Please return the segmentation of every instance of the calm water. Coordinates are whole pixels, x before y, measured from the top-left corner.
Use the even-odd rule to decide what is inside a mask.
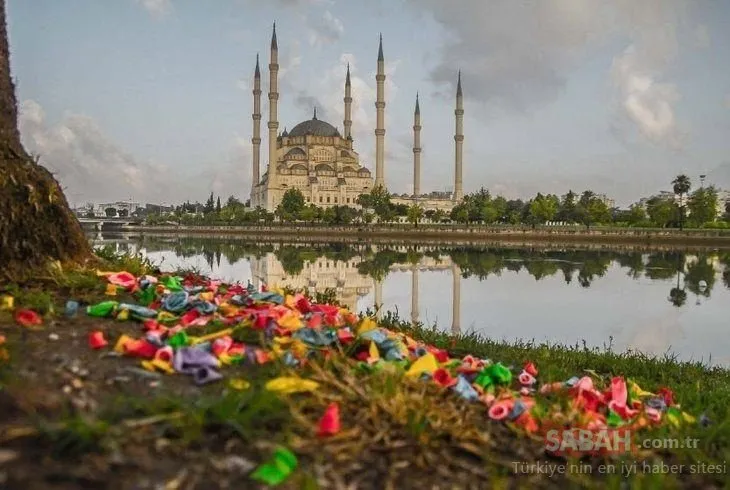
[[[728,335],[730,296],[730,252],[662,252],[652,253],[558,249],[478,248],[417,248],[332,244],[256,244],[231,238],[149,237],[95,236],[95,244],[144,254],[164,270],[193,269],[222,279],[303,288],[322,293],[331,288],[345,305],[362,312],[377,303],[407,319],[413,319],[457,332],[475,331],[494,338],[512,341],[519,339],[594,346],[612,345],[615,350],[633,349],[660,355],[670,351],[685,360],[700,360],[710,364],[730,366],[730,339]]]

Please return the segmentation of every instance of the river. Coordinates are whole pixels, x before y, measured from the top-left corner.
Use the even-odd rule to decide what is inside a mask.
[[[460,333],[474,332],[497,340],[543,342],[611,349],[615,351],[637,350],[650,355],[670,355],[685,360],[730,367],[730,338],[727,334],[730,300],[730,252],[706,250],[673,250],[653,251],[565,248],[553,245],[548,248],[521,248],[492,245],[481,247],[413,247],[377,245],[257,243],[234,238],[160,237],[104,234],[91,237],[95,246],[110,246],[121,252],[140,253],[165,270],[192,269],[220,279],[309,289],[313,293],[334,293],[343,304],[362,313],[382,303],[381,311],[397,312],[401,318]]]

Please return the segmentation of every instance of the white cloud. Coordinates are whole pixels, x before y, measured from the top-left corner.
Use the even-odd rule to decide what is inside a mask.
[[[173,7],[171,0],[136,0],[137,3],[142,5],[151,15],[157,17],[161,17],[171,12]]]
[[[636,126],[644,138],[677,146],[681,140],[674,106],[680,96],[677,86],[662,78],[679,51],[680,31],[692,44],[709,45],[709,32],[705,26],[692,22],[689,13],[695,4],[687,0],[616,0],[612,2],[593,0],[512,1],[508,0],[444,2],[440,0],[409,0],[414,8],[430,14],[435,22],[445,30],[443,48],[437,55],[431,74],[432,82],[448,85],[447,96],[453,94],[456,70],[461,69],[464,73],[466,98],[524,112],[554,100],[560,95],[572,71],[588,58],[593,48],[606,46],[615,41],[624,42],[625,47],[615,57],[610,74],[619,94],[618,105],[624,116]],[[493,117],[493,112],[481,110],[478,117]]]
[[[91,117],[77,114],[68,115],[55,125],[48,125],[43,107],[35,100],[25,100],[20,107],[19,126],[25,147],[32,153],[39,155],[43,165],[55,174],[72,203],[97,202],[132,198],[146,202],[178,202],[185,199],[204,199],[211,190],[224,197],[233,194],[245,199],[249,196],[251,177],[251,147],[242,138],[235,136],[227,158],[220,162],[213,162],[202,166],[203,170],[191,174],[182,172],[172,166],[152,161],[144,161],[125,151],[109,138]]]
[[[333,43],[339,40],[342,36],[344,32],[344,26],[341,20],[333,15],[329,10],[326,10],[322,16],[316,19],[308,20],[309,41],[312,46],[324,45]]]
[[[445,2],[441,0],[410,0],[410,4],[420,13],[430,13],[434,21],[443,28],[445,39],[431,71],[431,80],[438,84],[448,84],[447,96],[452,97],[456,82],[455,74],[461,68],[465,79],[471,81],[464,97],[484,102],[492,102],[512,109],[525,110],[556,99],[567,80],[567,70],[585,54],[587,47],[605,38],[612,24],[608,7],[584,0],[523,1],[498,0],[487,2],[480,0],[465,0],[457,2]]]
[[[646,65],[641,62],[641,56],[633,44],[622,55],[615,58],[612,67],[612,73],[616,84],[621,94],[621,104],[627,116],[636,126],[643,136],[655,143],[667,142],[674,147],[680,143],[674,105],[679,99],[679,94],[675,85],[667,83],[658,83]]]

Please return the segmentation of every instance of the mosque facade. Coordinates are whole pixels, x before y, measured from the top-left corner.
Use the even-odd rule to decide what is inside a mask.
[[[269,78],[268,151],[265,172],[261,176],[261,72],[257,55],[254,77],[253,137],[251,206],[275,211],[286,191],[293,188],[301,191],[307,202],[324,208],[340,205],[358,208],[357,199],[361,194],[369,193],[375,186],[385,186],[384,164],[385,124],[385,67],[381,35],[379,42],[376,81],[377,85],[375,143],[375,179],[369,169],[363,165],[353,145],[352,130],[352,100],[349,64],[345,76],[343,133],[328,122],[318,119],[315,107],[312,119],[297,124],[289,131],[279,132],[278,111],[278,43],[274,24],[270,49]],[[460,73],[459,75],[456,102],[455,161],[454,192],[440,192],[422,193],[420,186],[421,171],[420,118],[420,107],[417,95],[414,114],[413,175],[413,193],[392,197],[395,204],[416,204],[425,209],[448,211],[463,198],[462,177],[463,116],[464,112]]]

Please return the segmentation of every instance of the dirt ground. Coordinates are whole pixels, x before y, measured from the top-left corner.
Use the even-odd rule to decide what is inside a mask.
[[[264,488],[249,478],[250,469],[265,460],[284,433],[278,434],[275,426],[267,428],[269,436],[245,437],[208,427],[203,435],[186,442],[185,435],[171,429],[171,425],[129,413],[119,418],[120,407],[131,400],[163,400],[167,397],[182,397],[193,401],[205,396],[221,396],[223,382],[199,388],[185,375],[155,375],[141,369],[138,360],[111,355],[109,347],[96,351],[88,346],[88,332],[101,329],[111,344],[122,334],[140,336],[140,324],[96,319],[82,316],[54,321],[37,330],[25,329],[11,322],[0,320],[0,335],[7,336],[11,359],[10,369],[5,368],[0,396],[0,489],[126,489],[145,490]],[[286,430],[287,445],[298,455],[300,470],[279,488],[445,489],[585,487],[601,483],[578,477],[547,477],[543,475],[513,475],[512,461],[547,461],[542,442],[519,438],[503,425],[490,422],[479,404],[461,404],[425,388],[401,400],[362,401],[343,413],[343,433],[326,442],[308,435],[306,425],[317,420],[318,400],[296,412],[295,420],[306,419],[296,428]],[[116,411],[114,426],[106,429],[102,444],[94,436],[94,423],[79,423],[63,431],[48,425],[57,420],[108,420],[109,411]],[[427,438],[411,427],[410,415],[401,409],[410,404],[431,414]],[[330,388],[323,377],[326,394],[345,400],[344,394],[360,391],[357,380],[333,380]],[[720,483],[706,478],[686,481],[687,488],[715,488]],[[228,378],[234,369],[248,369],[244,366],[223,369]]]
[[[117,426],[111,444],[105,443],[104,447],[84,446],[93,443],[91,436],[84,442],[84,428],[75,428],[65,442],[63,433],[35,431],[37,420],[67,420],[74,417],[99,416],[121,399],[163,399],[167,396],[181,396],[192,399],[221,391],[220,385],[198,388],[189,377],[156,375],[141,370],[138,360],[111,355],[108,348],[96,351],[88,347],[87,338],[89,331],[101,329],[111,341],[121,334],[139,336],[139,324],[81,317],[53,322],[39,330],[28,330],[11,323],[0,323],[0,332],[12,347],[11,371],[4,374],[6,384],[0,394],[0,489],[192,489],[263,488],[246,476],[252,466],[267,458],[275,443],[265,437],[251,444],[238,437],[223,437],[213,432],[189,445],[184,445],[161,424],[147,423],[144,419],[132,418]],[[397,425],[364,426],[361,420],[343,420],[343,426],[362,426],[325,445],[316,439],[293,437],[300,464],[306,469],[280,487],[291,488],[485,488],[488,475],[479,453],[497,445],[497,440],[486,441],[486,447],[447,447],[423,448],[417,439]],[[504,459],[535,458],[534,448],[521,448],[513,442],[512,449],[519,453]],[[357,457],[342,457],[354,441],[365,447]],[[502,437],[514,438],[505,428]],[[501,425],[491,429],[500,432]]]

